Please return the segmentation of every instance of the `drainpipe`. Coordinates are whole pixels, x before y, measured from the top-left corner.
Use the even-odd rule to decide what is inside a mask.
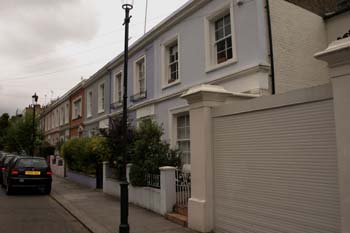
[[[269,0],[266,0],[266,7],[267,17],[268,31],[270,56],[271,72],[270,77],[271,75],[271,83],[272,95],[274,95],[276,94],[275,85],[275,74],[274,63],[273,46],[272,37],[271,22],[270,9],[269,4]]]

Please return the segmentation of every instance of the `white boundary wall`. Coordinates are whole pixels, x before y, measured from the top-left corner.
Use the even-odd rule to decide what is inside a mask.
[[[138,206],[151,210],[155,212],[163,215],[167,213],[167,212],[171,212],[176,202],[175,189],[175,167],[160,167],[161,175],[160,189],[149,187],[135,187],[129,184],[129,202]],[[108,162],[103,162],[103,192],[116,197],[120,198],[120,185],[118,180],[107,177],[110,171],[109,167]],[[131,164],[128,164],[127,171],[127,179],[130,184],[129,175]]]

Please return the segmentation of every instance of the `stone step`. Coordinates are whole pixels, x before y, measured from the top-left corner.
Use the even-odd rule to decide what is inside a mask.
[[[183,206],[175,205],[174,208],[174,212],[185,216],[188,216],[188,208],[187,206]]]
[[[182,215],[177,213],[171,212],[173,213],[167,213],[165,216],[166,219],[182,226],[187,227],[187,216]]]

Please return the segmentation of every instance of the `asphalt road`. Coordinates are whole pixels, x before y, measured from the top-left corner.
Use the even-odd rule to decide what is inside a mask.
[[[4,190],[0,188],[0,233],[89,233],[89,231],[54,200],[49,195],[43,195],[38,192],[33,190],[22,192],[19,194],[8,196],[5,194]]]

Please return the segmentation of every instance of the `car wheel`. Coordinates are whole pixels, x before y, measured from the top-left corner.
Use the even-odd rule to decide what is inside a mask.
[[[46,186],[44,190],[44,194],[49,195],[51,192],[51,185],[47,185],[49,186]]]
[[[6,194],[9,195],[13,194],[13,187],[9,184],[7,184],[6,189]]]

